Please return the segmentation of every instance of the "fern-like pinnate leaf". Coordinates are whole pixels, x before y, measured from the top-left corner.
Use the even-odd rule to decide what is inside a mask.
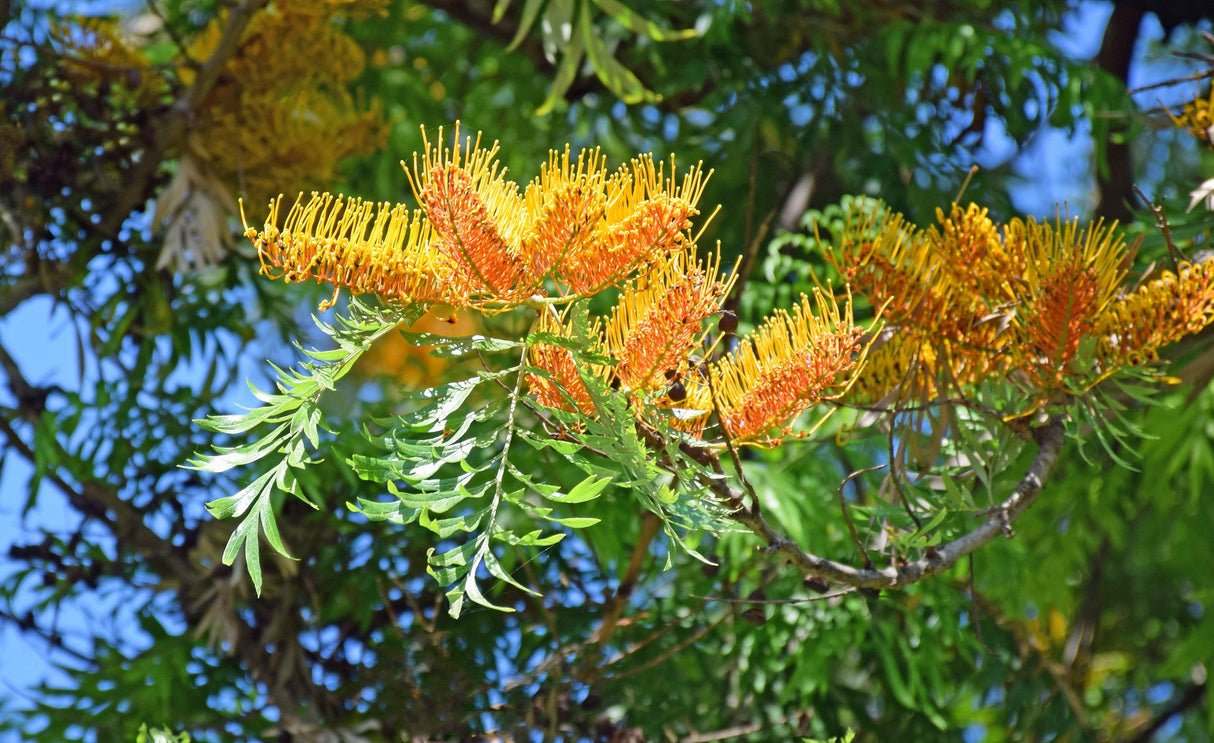
[[[408,394],[405,402],[416,407],[389,419],[376,420],[368,435],[380,453],[376,455],[357,454],[350,459],[354,469],[363,479],[384,484],[393,501],[358,500],[349,506],[372,520],[419,525],[435,534],[437,546],[428,549],[428,573],[447,590],[450,614],[457,618],[469,603],[510,612],[512,607],[489,600],[481,585],[489,577],[529,594],[535,593],[517,581],[502,563],[502,555],[515,549],[542,549],[561,541],[571,530],[592,527],[599,519],[567,515],[566,508],[599,497],[619,473],[591,474],[568,490],[530,477],[513,464],[510,457],[521,439],[533,443],[552,440],[525,429],[536,421],[525,405],[525,376],[539,372],[527,363],[528,343],[484,338],[458,340],[419,335],[411,340],[438,347],[448,355],[515,351],[516,364],[491,371],[480,371],[467,378]],[[549,530],[530,528],[546,521]],[[526,530],[511,528],[521,523]]]
[[[285,370],[275,366],[277,392],[269,393],[250,386],[261,405],[242,414],[213,416],[196,422],[206,430],[231,436],[244,436],[261,431],[260,438],[243,445],[231,447],[215,446],[215,454],[199,454],[187,464],[190,468],[215,473],[268,460],[271,466],[238,493],[207,503],[208,510],[217,518],[244,517],[229,539],[223,555],[224,563],[230,565],[243,553],[249,574],[258,595],[263,583],[260,558],[260,541],[262,534],[273,549],[289,557],[278,530],[272,505],[275,492],[289,493],[316,508],[300,487],[293,471],[305,468],[321,445],[321,432],[324,428],[320,397],[350,371],[356,361],[374,342],[401,325],[411,323],[423,313],[420,307],[379,307],[369,300],[352,299],[348,313],[331,325],[317,320],[317,326],[337,343],[335,348],[326,350],[300,349],[308,359],[296,369]]]

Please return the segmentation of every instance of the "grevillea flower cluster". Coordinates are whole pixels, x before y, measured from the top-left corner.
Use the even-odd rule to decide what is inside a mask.
[[[1198,94],[1189,102],[1184,105],[1179,116],[1173,115],[1169,110],[1168,115],[1176,127],[1188,130],[1195,137],[1203,142],[1208,146],[1214,147],[1214,86],[1211,86],[1209,95]]]
[[[398,303],[441,304],[493,313],[528,308],[539,313],[532,330],[538,340],[529,346],[527,385],[540,405],[594,416],[596,405],[583,379],[587,371],[628,400],[639,421],[651,421],[655,415],[688,434],[701,436],[715,416],[726,434],[736,443],[775,444],[793,418],[847,387],[862,359],[861,330],[853,323],[849,298],[844,312],[825,291],[769,318],[753,337],[741,339],[737,351],[714,361],[711,331],[736,277],[722,270],[719,252],[702,258],[690,229],[708,176],[697,164],[679,176],[672,158],[668,164],[643,155],[610,173],[599,150],[554,151],[536,179],[521,189],[497,162],[498,143],[483,147],[479,137],[460,140],[457,125],[454,147],[431,143],[423,131],[425,150],[404,168],[420,209],[323,194],[298,199],[284,214],[282,199],[274,200],[262,229],[246,227],[267,275],[290,282],[311,280]],[[612,363],[590,363],[585,370],[567,344],[542,339],[575,335],[567,309],[576,301],[610,291],[617,295],[611,314],[591,321],[593,356]]]
[[[875,306],[884,306],[888,327],[870,351],[867,365],[854,386],[851,399],[860,402],[924,400],[969,388],[991,379],[1011,379],[1025,389],[1024,402],[1030,410],[1062,394],[1079,394],[1126,366],[1156,359],[1160,348],[1214,320],[1214,289],[1209,266],[1184,264],[1132,290],[1126,287],[1129,252],[1112,227],[1097,223],[1082,228],[1077,220],[1046,222],[1018,219],[997,226],[983,209],[971,204],[964,209],[954,204],[947,216],[938,210],[938,225],[919,230],[897,215],[855,221],[827,256],[855,290]]]
[[[211,171],[256,203],[263,203],[285,186],[299,188],[331,180],[336,164],[349,156],[368,153],[382,146],[386,133],[381,106],[377,103],[362,111],[347,88],[365,67],[365,55],[358,43],[332,21],[332,3],[321,0],[281,0],[252,18],[241,40],[240,52],[231,58],[200,110],[194,147],[203,155]],[[198,33],[187,52],[191,60],[207,60],[219,43],[227,16],[222,13]],[[290,39],[292,54],[281,54],[283,39]],[[192,83],[192,72],[186,67],[182,81]]]
[[[593,295],[622,282],[643,268],[661,263],[691,246],[688,234],[707,175],[696,165],[677,182],[674,169],[643,155],[609,176],[598,151],[555,155],[523,193],[496,162],[497,144],[486,148],[469,138],[460,146],[457,126],[455,148],[426,142],[426,153],[405,170],[421,209],[412,211],[402,205],[378,204],[314,193],[308,201],[297,200],[279,228],[280,202],[274,202],[263,230],[247,228],[269,276],[292,281],[311,279],[356,293],[373,292],[400,302],[440,302],[487,311],[502,311],[539,297],[556,303]]]

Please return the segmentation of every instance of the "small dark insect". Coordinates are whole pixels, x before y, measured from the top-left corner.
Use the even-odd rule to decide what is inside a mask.
[[[829,589],[829,585],[827,582],[820,579],[810,577],[806,577],[803,581],[803,585],[808,589],[816,593],[821,594],[826,593]]]
[[[761,605],[766,599],[765,592],[761,589],[755,589],[746,597],[751,601],[756,602],[742,612],[742,617],[747,621],[753,625],[758,626],[766,623],[767,619],[766,613]]]
[[[675,369],[668,369],[664,372],[664,376],[667,381],[674,379],[679,376],[679,372]]]
[[[680,402],[686,399],[687,394],[684,386],[681,381],[675,381],[670,387],[668,393],[669,399],[675,402]]]
[[[451,317],[444,318],[440,318],[441,322],[452,325],[456,324],[458,320],[453,314]]]
[[[725,333],[734,333],[738,327],[738,319],[736,313],[730,310],[723,310],[718,324],[719,330]]]

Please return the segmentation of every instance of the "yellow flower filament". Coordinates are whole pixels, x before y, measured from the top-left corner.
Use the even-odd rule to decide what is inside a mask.
[[[562,155],[553,151],[546,166],[542,167],[540,176],[527,187],[524,198],[528,217],[528,228],[522,239],[522,252],[527,261],[527,272],[532,281],[538,282],[552,272],[560,270],[567,256],[585,256],[599,251],[604,238],[607,201],[605,192],[606,174],[600,150],[580,152],[575,162],[571,159],[570,150],[567,146]]]
[[[821,292],[815,292],[818,315],[814,315],[806,295],[791,313],[777,309],[756,333],[743,339],[738,351],[712,366],[713,386],[722,424],[736,443],[775,443],[765,435],[828,397],[828,390],[836,385],[842,393],[851,380],[840,376],[856,368],[861,352],[861,330],[852,323],[850,299],[842,316],[834,301]]]
[[[1199,332],[1214,319],[1214,260],[1194,264],[1181,264],[1178,274],[1165,270],[1160,277],[1145,284],[1133,292],[1114,301],[1101,318],[1099,330],[1101,341],[1097,353],[1103,364],[1110,372],[1121,366],[1157,360],[1159,349],[1189,334]]]
[[[573,401],[579,411],[586,415],[594,415],[594,404],[579,374],[573,353],[566,348],[544,344],[535,344],[529,348],[529,360],[532,365],[549,373],[550,377],[533,374],[526,374],[525,382],[540,404],[556,409],[572,410],[569,400]],[[568,337],[572,335],[571,330],[563,325],[551,312],[544,312],[537,321],[534,331]],[[593,373],[605,380],[609,374],[608,368],[593,366]],[[591,329],[591,335],[598,335],[600,331],[597,321]]]
[[[700,214],[696,207],[708,177],[698,165],[687,171],[680,185],[676,185],[673,175],[667,180],[663,164],[655,166],[651,156],[642,156],[617,170],[606,183],[602,239],[580,243],[568,251],[555,276],[576,296],[590,296],[618,283],[643,264],[656,261],[685,250],[692,242],[683,233],[691,227],[690,218]]]
[[[455,134],[457,146],[451,149],[425,141],[426,154],[420,163],[415,155],[413,169],[405,168],[410,184],[433,229],[438,250],[446,261],[451,293],[458,297],[468,296],[467,303],[515,302],[532,294],[534,287],[523,281],[526,263],[518,251],[525,207],[516,184],[505,180],[504,172],[494,160],[498,147],[496,143],[488,149],[481,148],[479,134],[476,141],[466,138],[462,151],[458,144],[459,130],[457,124]]]
[[[1010,349],[1021,358],[1019,365],[1036,385],[1044,389],[1060,389],[1075,372],[1073,368],[1082,339],[1092,335],[1100,316],[1105,312],[1125,274],[1125,252],[1121,240],[1099,222],[1082,231],[1077,220],[1051,225],[1030,220],[1021,227],[1013,223],[1008,229],[1023,232],[1027,248],[1027,261],[1023,278],[1014,291],[1022,308],[1014,320],[1020,336]]]
[[[405,302],[442,302],[446,297],[444,280],[429,248],[430,230],[418,212],[411,213],[402,205],[377,204],[314,193],[305,206],[300,199],[291,207],[281,231],[277,226],[282,197],[270,203],[270,211],[262,231],[246,226],[246,235],[258,249],[263,274],[290,282],[299,282],[310,279],[360,293],[373,292],[383,297]]]
[[[606,326],[607,349],[617,361],[616,374],[629,389],[657,388],[667,383],[666,371],[678,375],[692,351],[704,337],[704,320],[719,310],[735,278],[732,274],[724,282],[719,279],[720,255],[710,256],[704,266],[698,265],[693,247],[690,252],[679,254],[625,288]]]

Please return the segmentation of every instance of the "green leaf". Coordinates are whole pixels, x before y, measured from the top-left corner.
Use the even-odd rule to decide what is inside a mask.
[[[498,538],[505,543],[514,546],[524,546],[547,547],[557,544],[567,536],[562,532],[555,532],[545,535],[542,530],[534,530],[521,536],[508,532],[502,533]]]
[[[448,538],[457,533],[474,533],[486,513],[483,511],[473,514],[440,519],[434,519],[429,516],[429,509],[422,509],[418,520],[419,524],[433,532],[441,539]]]
[[[351,511],[357,512],[362,514],[372,521],[387,521],[400,525],[411,523],[419,517],[422,509],[416,508],[405,508],[401,502],[388,502],[372,501],[360,498],[354,503],[347,503],[347,508]]]
[[[548,115],[562,98],[575,80],[585,52],[584,39],[579,27],[574,27],[573,36],[565,47],[548,95],[536,111],[535,115],[541,117]]]
[[[486,546],[482,553],[483,557],[483,562],[489,573],[500,580],[532,596],[540,596],[539,593],[519,583],[503,570],[498,560],[491,550]]]
[[[511,0],[498,0],[494,7],[492,18],[492,23],[497,24],[503,17],[510,4]]]
[[[694,29],[671,30],[662,28],[616,0],[594,0],[595,4],[622,26],[632,32],[641,34],[659,42],[665,42],[683,40],[694,38],[700,34]]]
[[[574,529],[586,528],[600,523],[601,519],[593,517],[565,517],[561,518],[553,517],[547,517],[547,520],[553,523],[568,527]]]
[[[591,20],[588,4],[589,0],[583,0],[582,15],[582,33],[586,47],[586,54],[590,59],[590,63],[604,85],[624,102],[630,104],[657,100],[657,96],[641,84],[641,80],[627,68],[611,55]]]
[[[564,503],[580,503],[594,499],[612,482],[612,478],[590,475],[579,483],[566,494],[555,493],[546,495],[546,499]]]
[[[446,336],[430,333],[400,331],[400,335],[409,343],[420,348],[431,348],[431,355],[440,358],[460,358],[476,352],[491,353],[514,349],[522,345],[517,341],[489,337],[481,335],[465,336]]]
[[[520,18],[519,25],[514,36],[511,40],[507,48],[508,53],[514,51],[526,36],[533,25],[538,15],[544,4],[545,0],[526,0]],[[499,0],[499,4],[508,1],[506,0]]]

